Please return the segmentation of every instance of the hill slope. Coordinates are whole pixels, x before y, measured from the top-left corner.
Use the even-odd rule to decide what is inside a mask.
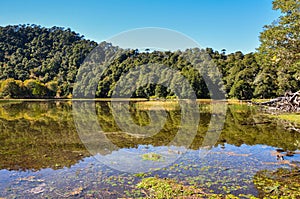
[[[0,98],[54,98],[71,97],[74,85],[79,68],[85,59],[94,48],[99,45],[96,42],[84,39],[84,37],[68,29],[58,27],[46,28],[35,25],[17,25],[13,26],[0,27]],[[283,73],[275,68],[267,73],[265,69],[271,67],[262,65],[261,56],[257,53],[250,53],[245,55],[240,51],[230,54],[220,53],[210,48],[201,51],[203,51],[211,57],[215,64],[223,75],[222,80],[224,84],[224,89],[228,98],[250,99],[254,97],[272,97],[276,95],[276,87],[278,79],[278,72]],[[97,82],[91,82],[91,84],[95,84],[96,91],[95,92],[96,97],[111,97],[117,83],[123,75],[135,67],[147,64],[158,63],[176,70],[184,77],[188,80],[198,98],[209,98],[210,96],[204,80],[201,74],[193,68],[193,64],[184,59],[184,55],[199,52],[200,49],[187,49],[186,51],[166,52],[155,51],[153,52],[139,52],[136,50],[123,50],[123,54],[113,61]],[[130,97],[176,97],[173,88],[169,88],[159,85],[148,83],[131,93]],[[96,75],[86,71],[81,74],[86,84],[90,84],[90,80],[91,76]],[[82,85],[78,87],[83,96],[89,96],[86,92],[86,88]],[[99,44],[106,48],[118,49],[110,44],[104,42]],[[180,91],[183,97],[187,95],[186,91],[183,87]],[[214,74],[210,76],[213,81],[217,81],[217,76]],[[154,75],[161,72],[153,70],[149,75]],[[293,89],[300,88],[297,84]],[[172,79],[172,83],[179,80]],[[290,74],[288,68],[286,74]],[[204,65],[202,71],[206,70]],[[145,75],[140,78],[147,78]]]

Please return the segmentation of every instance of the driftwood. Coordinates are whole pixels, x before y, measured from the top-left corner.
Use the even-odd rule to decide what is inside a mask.
[[[300,112],[300,91],[294,93],[290,92],[286,92],[284,96],[283,97],[279,97],[266,102],[258,103],[252,103],[258,105],[262,105],[272,107],[272,109],[285,112]]]

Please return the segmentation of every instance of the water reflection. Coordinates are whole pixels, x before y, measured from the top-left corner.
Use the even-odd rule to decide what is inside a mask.
[[[90,155],[87,151],[79,138],[73,123],[73,119],[71,113],[71,103],[67,102],[33,102],[13,103],[1,103],[0,110],[0,169],[17,170],[26,170],[28,169],[37,170],[50,167],[56,169],[64,167],[69,167],[77,162],[84,157]]]
[[[192,119],[184,127],[183,135],[175,143],[174,141],[179,129],[182,127],[180,106],[176,102],[164,105],[166,120],[160,131],[153,135],[149,136],[144,136],[143,132],[124,132],[117,123],[113,115],[111,102],[96,102],[95,109],[97,114],[95,118],[88,118],[84,111],[88,109],[81,104],[83,112],[77,114],[85,115],[84,119],[95,120],[95,126],[83,126],[86,130],[87,135],[84,139],[93,138],[89,141],[89,151],[85,147],[76,130],[73,118],[72,105],[71,101],[50,101],[48,102],[9,102],[0,104],[0,168],[11,170],[38,170],[44,168],[50,168],[57,169],[73,165],[83,158],[89,156],[91,151],[95,150],[93,155],[98,154],[105,156],[113,153],[114,157],[119,153],[124,155],[124,150],[138,149],[141,145],[145,146],[149,145],[155,147],[172,146],[196,150],[202,147],[204,139],[207,133],[209,123],[212,117],[218,118],[218,115],[212,115],[210,104],[203,104],[199,105],[200,115],[200,119],[196,135],[193,134],[194,122]],[[269,120],[258,112],[255,108],[244,105],[230,105],[227,111],[225,126],[220,136],[214,146],[228,144],[239,146],[243,144],[249,145],[266,145],[284,149],[285,150],[296,150],[295,140],[300,140],[300,134],[286,131],[281,125],[273,121],[272,123],[263,123]],[[149,104],[141,102],[132,102],[129,107],[132,120],[136,125],[147,126],[151,121],[151,113],[148,112]],[[181,143],[189,143],[185,140],[191,137],[194,138],[188,146]],[[94,131],[98,124],[101,128],[101,138],[98,131]],[[153,113],[161,117],[161,114],[156,114],[162,109],[154,109]],[[122,119],[123,125],[128,126],[125,119]],[[118,104],[122,109],[122,102]]]

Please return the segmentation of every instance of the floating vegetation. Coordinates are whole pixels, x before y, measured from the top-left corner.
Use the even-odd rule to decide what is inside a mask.
[[[162,179],[157,177],[150,177],[148,178],[144,178],[141,182],[137,184],[136,188],[142,189],[142,193],[144,193],[146,199],[147,198],[163,199],[184,198],[199,198],[222,199],[237,199],[240,198],[232,194],[217,194],[211,193],[211,190],[197,187],[198,186],[185,185],[173,179],[170,179],[166,178]],[[250,196],[250,197],[254,198],[256,197]]]
[[[156,161],[163,161],[163,159],[162,155],[154,153],[146,153],[148,154],[143,154],[142,157],[143,160]]]
[[[194,186],[186,186],[180,183],[179,183],[172,179],[162,179],[155,177],[151,177],[147,178],[144,178],[141,182],[137,184],[137,188],[141,188],[146,195],[147,198],[155,198],[159,199],[168,198],[177,198],[191,196],[204,196],[208,195],[203,190],[198,188]]]

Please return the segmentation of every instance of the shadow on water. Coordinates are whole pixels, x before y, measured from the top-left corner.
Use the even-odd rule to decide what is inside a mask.
[[[226,183],[231,186],[230,192],[257,194],[251,179],[258,170],[286,166],[278,163],[272,153],[277,148],[293,151],[297,150],[299,146],[295,145],[295,140],[300,140],[300,134],[286,130],[277,122],[262,115],[258,109],[244,104],[228,106],[224,128],[213,146],[209,147],[210,151],[205,157],[201,157],[202,144],[212,117],[219,118],[218,113],[212,114],[210,104],[199,104],[200,119],[196,135],[188,134],[196,125],[187,122],[184,136],[175,142],[172,142],[181,127],[181,110],[178,102],[166,102],[158,105],[147,102],[130,102],[129,109],[131,120],[127,120],[128,115],[118,114],[119,121],[122,121],[122,127],[126,128],[126,132],[120,128],[120,123],[116,121],[111,102],[94,102],[96,115],[95,117],[105,138],[100,140],[91,140],[97,147],[97,151],[91,154],[90,145],[86,148],[78,134],[74,121],[73,114],[84,114],[87,109],[87,103],[78,103],[79,113],[72,112],[72,101],[44,101],[42,102],[0,102],[0,192],[5,196],[11,197],[23,193],[40,197],[51,196],[59,197],[88,195],[92,197],[105,196],[109,198],[144,195],[135,191],[129,192],[142,177],[158,175],[162,177],[172,177],[190,184],[200,184],[213,190],[217,193],[225,193],[229,191],[219,187],[222,184]],[[163,151],[161,160],[165,161],[163,153],[180,155],[176,160],[159,169],[151,169],[140,176],[115,170],[98,161],[103,159],[124,161],[119,156],[128,151],[143,154],[147,152],[154,154],[158,151]],[[132,122],[138,126],[145,127],[150,124],[153,116],[157,117],[157,122],[162,128],[154,134],[149,135],[131,128]],[[182,145],[189,136],[194,136],[193,140],[187,147]],[[86,131],[87,136],[95,136],[93,131]],[[115,102],[121,110],[124,102]],[[155,161],[148,161],[148,165],[156,165]],[[189,122],[189,117],[193,117],[192,113],[186,116]],[[125,166],[138,167],[133,164]],[[182,147],[186,153],[182,155]],[[295,160],[299,160],[299,156],[295,156]],[[164,115],[165,119],[159,117]],[[227,179],[236,176],[231,180]],[[85,119],[90,119],[85,115]],[[162,126],[159,121],[163,121]]]

